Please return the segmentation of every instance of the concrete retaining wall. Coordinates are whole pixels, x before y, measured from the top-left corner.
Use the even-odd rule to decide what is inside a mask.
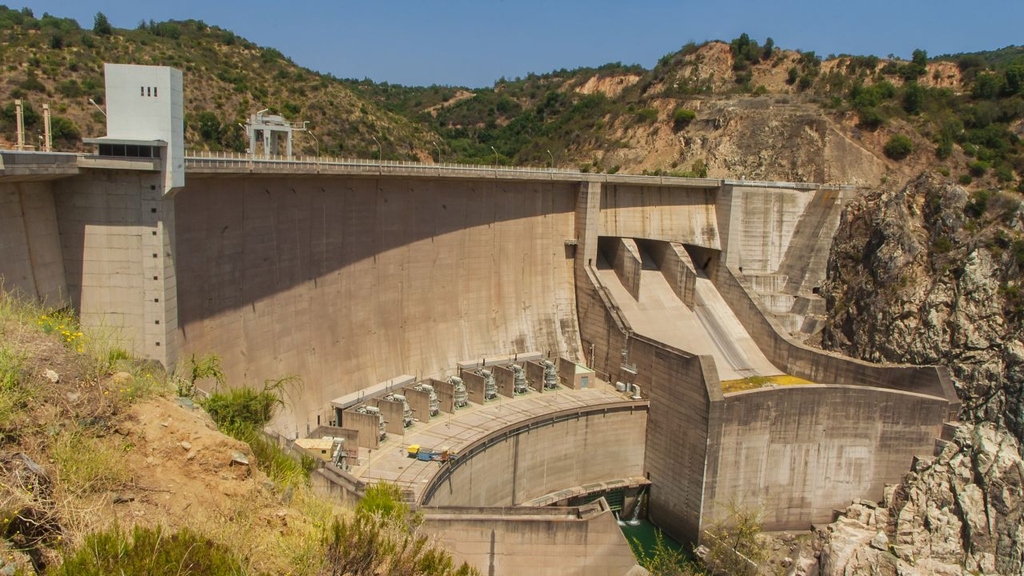
[[[599,236],[631,238],[644,238],[679,242],[715,248],[720,248],[716,210],[716,191],[711,189],[677,188],[607,183],[601,191]]]
[[[265,377],[299,375],[305,384],[282,423],[298,432],[327,408],[330,400],[396,374],[407,373],[420,377],[446,377],[460,359],[533,351],[580,359],[571,261],[577,183],[532,181],[513,182],[343,177],[262,178],[258,177],[203,178],[191,176],[176,200],[181,337],[184,352],[219,353],[229,383],[259,385]]]
[[[433,386],[439,402],[439,408],[441,412],[450,414],[455,411],[454,404],[454,386],[448,382],[434,379],[428,379],[425,381]]]
[[[511,369],[503,366],[492,366],[490,369],[495,379],[498,394],[509,398],[514,398],[514,374]]]
[[[5,291],[16,292],[55,308],[60,307],[69,301],[52,187],[50,182],[22,182],[18,183],[0,183],[0,283]]]
[[[372,402],[379,408],[384,418],[386,425],[386,432],[389,434],[400,435],[404,434],[404,403],[382,399],[378,399]]]
[[[519,508],[515,509],[459,508],[422,508],[424,515],[423,529],[451,551],[457,563],[466,562],[478,569],[480,573],[492,576],[516,576],[524,574],[535,576],[623,576],[635,566],[635,558],[612,513],[600,501],[580,508]]]
[[[467,391],[469,401],[478,404],[483,404],[485,400],[486,381],[484,377],[474,371],[462,370],[460,374]]]
[[[789,281],[785,290],[789,295],[810,294],[813,287],[820,285],[825,276],[828,254],[844,204],[858,194],[855,190],[806,187],[788,189],[772,187],[725,185],[719,194],[717,209],[725,264],[733,269],[755,274],[776,273],[784,274]]]
[[[377,449],[380,444],[379,419],[377,415],[360,413],[352,409],[340,412],[341,420],[340,424],[347,429],[352,429],[358,431],[358,446],[371,449]]]
[[[343,504],[349,507],[354,507],[365,494],[366,485],[351,475],[332,465],[324,465],[316,468],[312,473],[310,479],[312,486],[317,492],[338,500]]]
[[[567,487],[641,475],[644,456],[644,436],[647,423],[647,409],[630,405],[623,407],[591,407],[585,410],[552,414],[519,423],[460,451],[460,458],[455,464],[441,469],[424,493],[424,504],[435,506],[513,506]]]
[[[741,284],[737,276],[727,267],[722,267],[715,281],[717,288],[761,350],[774,365],[786,373],[818,383],[870,386],[916,393],[946,399],[949,405],[948,418],[956,419],[960,404],[945,367],[925,366],[881,366],[810,348],[789,339],[771,315]]]
[[[729,513],[730,507],[763,509],[765,530],[796,530],[832,521],[834,509],[841,509],[857,498],[882,500],[884,484],[896,481],[909,471],[914,455],[931,454],[946,416],[947,404],[943,399],[889,390],[850,386],[798,386],[766,389],[731,395],[716,402],[710,424],[703,513],[705,525]],[[649,461],[661,451],[649,445]],[[652,399],[652,423],[658,420]]]
[[[649,253],[675,293],[683,303],[692,308],[694,307],[696,276],[694,265],[682,244],[674,242],[649,242],[642,245],[643,249]]]
[[[711,405],[722,398],[713,358],[690,355],[642,336],[634,336],[629,343],[629,360],[637,366],[636,382],[650,401],[651,409],[646,437],[646,455],[644,469],[651,483],[649,509],[651,520],[678,539],[694,542],[699,540],[704,501],[705,464],[712,448],[708,445],[709,431],[712,426]]]
[[[607,244],[607,248],[603,250],[610,261],[612,267],[624,287],[635,299],[639,299],[641,270],[642,264],[638,248],[634,240],[630,238],[604,238],[601,243]]]

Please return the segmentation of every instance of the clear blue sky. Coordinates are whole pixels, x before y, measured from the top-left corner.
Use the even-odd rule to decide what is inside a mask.
[[[779,47],[815,51],[820,55],[848,54],[908,57],[915,48],[923,48],[931,55],[993,49],[1024,42],[1024,0],[991,0],[983,2],[956,2],[949,0],[863,0],[856,2],[834,2],[830,0],[687,1],[655,0],[640,2],[597,0],[338,0],[271,2],[264,0],[167,0],[160,2],[133,0],[44,0],[24,3],[39,16],[44,12],[77,19],[83,27],[91,27],[95,13],[102,10],[115,27],[134,28],[140,20],[197,19],[226,28],[262,46],[274,46],[302,66],[344,77],[414,85],[442,84],[487,87],[499,79],[618,61],[651,68],[661,56],[679,49],[685,42],[735,38],[745,31],[761,43],[769,35]]]

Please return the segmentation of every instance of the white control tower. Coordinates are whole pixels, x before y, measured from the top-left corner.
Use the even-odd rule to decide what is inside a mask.
[[[170,67],[105,63],[106,114],[107,136],[88,140],[86,142],[98,145],[98,155],[106,157],[137,158],[151,158],[157,161],[163,176],[163,194],[170,194],[185,185],[183,94],[183,79],[181,71]]]

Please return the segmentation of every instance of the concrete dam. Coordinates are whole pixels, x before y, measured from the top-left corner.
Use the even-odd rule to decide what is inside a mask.
[[[382,480],[398,482],[457,556],[493,573],[624,574],[633,560],[604,500],[586,505],[581,498],[615,489],[645,492],[650,519],[680,541],[700,542],[703,528],[737,505],[763,508],[766,529],[807,529],[857,498],[881,499],[883,487],[906,474],[915,455],[931,454],[946,422],[956,418],[960,405],[943,367],[876,366],[814,349],[800,341],[820,328],[823,303],[817,294],[842,206],[857,190],[813,185],[579,173],[564,171],[346,161],[210,157],[165,151],[126,156],[123,139],[99,140],[97,154],[0,152],[0,272],[5,290],[77,311],[85,327],[110,331],[124,348],[170,367],[194,354],[219,354],[229,385],[260,387],[268,378],[300,377],[273,429],[288,441],[327,431],[359,445],[347,470],[328,466],[321,473],[331,490]],[[405,457],[405,448],[413,445],[457,447],[460,458],[440,465]],[[528,395],[512,391],[512,377],[522,368],[534,383]],[[416,409],[404,426],[402,406],[377,396],[397,393]],[[470,392],[464,409],[453,400],[453,382],[462,378]],[[428,409],[417,383],[431,383],[441,409]],[[483,371],[496,381],[494,393],[485,393]],[[165,146],[156,138],[128,146]]]

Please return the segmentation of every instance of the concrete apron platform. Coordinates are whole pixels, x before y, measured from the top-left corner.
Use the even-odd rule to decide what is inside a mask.
[[[532,418],[562,411],[622,402],[628,397],[605,382],[596,381],[592,387],[580,391],[561,387],[557,391],[534,392],[512,399],[500,397],[483,405],[472,404],[451,415],[443,414],[426,422],[419,421],[400,435],[391,434],[378,450],[360,449],[360,464],[349,471],[362,481],[369,483],[384,481],[395,483],[405,492],[406,499],[418,503],[430,481],[441,469],[438,462],[416,460],[407,456],[407,447],[416,443],[425,449],[449,448],[459,453],[489,434]]]

